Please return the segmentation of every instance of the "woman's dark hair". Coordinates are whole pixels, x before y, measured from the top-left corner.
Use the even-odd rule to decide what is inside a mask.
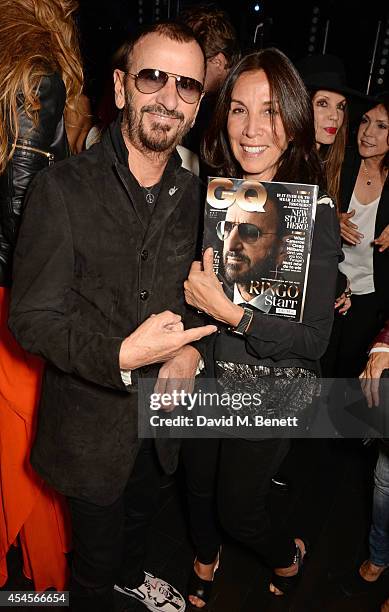
[[[389,91],[385,91],[377,95],[373,104],[371,104],[368,110],[375,108],[380,105],[383,106],[389,118]],[[382,174],[389,169],[389,150],[385,155],[381,161],[380,168]],[[389,184],[389,174],[388,172],[385,183]],[[387,142],[389,145],[389,135]]]
[[[243,57],[228,75],[220,93],[211,124],[205,136],[202,151],[206,164],[218,175],[223,176],[241,177],[243,173],[242,169],[232,153],[227,132],[227,123],[232,93],[236,81],[243,73],[264,70],[269,83],[271,99],[277,102],[280,115],[287,137],[291,141],[282,155],[274,180],[282,181],[321,184],[321,171],[319,158],[316,149],[312,103],[302,80],[292,63],[283,52],[274,48],[268,48],[251,53]]]
[[[340,212],[340,182],[343,163],[348,139],[349,125],[349,120],[348,101],[344,108],[344,115],[342,124],[337,133],[333,144],[327,145],[321,145],[318,154],[322,162],[324,183],[324,187],[329,194],[335,201],[338,212]],[[313,99],[317,91],[310,90],[311,101],[313,105]]]

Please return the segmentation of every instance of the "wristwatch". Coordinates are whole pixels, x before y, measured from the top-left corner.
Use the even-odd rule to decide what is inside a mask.
[[[242,317],[237,326],[228,328],[228,331],[236,335],[243,336],[248,330],[251,324],[254,314],[253,310],[249,307],[243,306],[244,313]]]

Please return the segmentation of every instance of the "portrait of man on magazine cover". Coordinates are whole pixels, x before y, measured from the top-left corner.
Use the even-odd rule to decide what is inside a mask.
[[[272,305],[271,299],[266,300],[267,296],[272,295],[283,280],[279,269],[286,255],[285,245],[289,232],[284,223],[284,218],[275,202],[268,196],[262,210],[253,212],[244,210],[236,203],[229,207],[224,221],[219,221],[216,230],[219,239],[223,241],[223,248],[221,272],[223,279],[227,284],[227,291],[232,293],[234,303],[248,303],[252,306],[264,312],[268,312]]]

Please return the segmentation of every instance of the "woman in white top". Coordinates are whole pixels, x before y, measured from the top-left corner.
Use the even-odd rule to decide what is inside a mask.
[[[340,219],[345,259],[339,266],[350,282],[352,306],[346,317],[342,317],[336,361],[335,376],[356,377],[363,369],[368,348],[389,312],[389,182],[388,178],[389,156],[389,94],[383,94],[362,117],[357,136],[358,154],[348,151],[342,171],[340,197]]]

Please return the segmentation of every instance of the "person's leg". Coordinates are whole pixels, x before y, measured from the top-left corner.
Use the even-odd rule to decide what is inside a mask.
[[[385,450],[380,450],[374,477],[374,487],[372,521],[369,537],[369,545],[370,553],[369,558],[363,562],[359,569],[359,574],[366,583],[373,583],[377,581],[383,572],[389,565],[389,456]]]
[[[367,352],[369,345],[383,325],[383,319],[378,307],[377,299],[375,293],[363,295],[351,295],[352,306],[344,317],[342,317],[340,336],[334,374],[335,377],[349,378],[358,377],[366,364],[367,356]]]
[[[144,440],[140,448],[131,474],[123,494],[123,507],[124,517],[122,562],[116,580],[115,589],[123,594],[137,599],[148,608],[153,610],[157,609],[166,612],[182,612],[185,608],[185,601],[181,594],[171,585],[167,582],[150,574],[145,566],[151,534],[151,523],[159,507],[160,492],[164,474],[160,466],[153,440]]]
[[[71,515],[73,547],[72,572],[70,587],[70,609],[74,612],[110,612],[114,610],[113,599],[113,587],[121,560],[124,518],[122,501],[121,497],[109,506],[99,506],[76,498],[68,497],[68,502]]]
[[[215,495],[216,489],[216,476],[218,463],[219,445],[219,439],[185,439],[182,443],[181,453],[185,472],[185,481],[187,492],[190,527],[197,560],[203,564],[211,564],[217,556],[220,544],[220,535],[216,519],[216,499]]]
[[[387,453],[380,449],[379,456],[375,470],[372,521],[369,540],[370,552],[370,560],[377,565],[382,566],[389,565],[389,457]]]
[[[218,556],[220,545],[220,535],[216,517],[216,482],[220,442],[216,439],[184,439],[181,450],[185,474],[185,480],[188,503],[190,530],[196,554],[193,573],[189,586],[189,601],[196,607],[202,608],[210,596],[211,583],[218,560]]]
[[[233,537],[257,553],[273,571],[273,577],[268,589],[276,595],[281,595],[294,587],[299,577],[299,570],[306,552],[303,540],[291,537],[281,526],[274,523],[267,510],[267,499],[272,475],[276,472],[289,449],[289,440],[271,439],[256,442],[236,439],[236,440],[222,440],[222,450],[220,459],[218,505],[222,524]]]
[[[113,608],[113,587],[115,583],[126,587],[127,590],[140,586],[145,580],[145,559],[151,520],[155,514],[158,502],[162,472],[157,459],[153,441],[147,439],[142,444],[124,492],[113,505],[102,507],[70,497],[69,504],[72,521],[73,543],[74,554],[71,591],[72,605],[75,612],[94,611],[110,612]],[[171,598],[181,599],[180,594],[172,590]],[[163,587],[167,590],[171,586],[164,582]],[[150,596],[160,598],[159,592]]]
[[[140,448],[132,471],[123,495],[123,503],[125,519],[124,526],[123,557],[122,564],[119,571],[118,581],[130,588],[137,586],[144,581],[145,559],[148,549],[150,534],[150,524],[157,511],[162,481],[164,474],[158,460],[153,440],[144,440]]]
[[[221,441],[221,450],[218,491],[218,507],[222,525],[234,538],[256,552],[271,567],[287,567],[292,563],[296,550],[294,539],[279,526],[274,523],[267,510],[267,497],[269,490],[271,477],[278,469],[289,448],[289,440],[271,439],[256,441],[250,441],[238,439],[227,439]]]

